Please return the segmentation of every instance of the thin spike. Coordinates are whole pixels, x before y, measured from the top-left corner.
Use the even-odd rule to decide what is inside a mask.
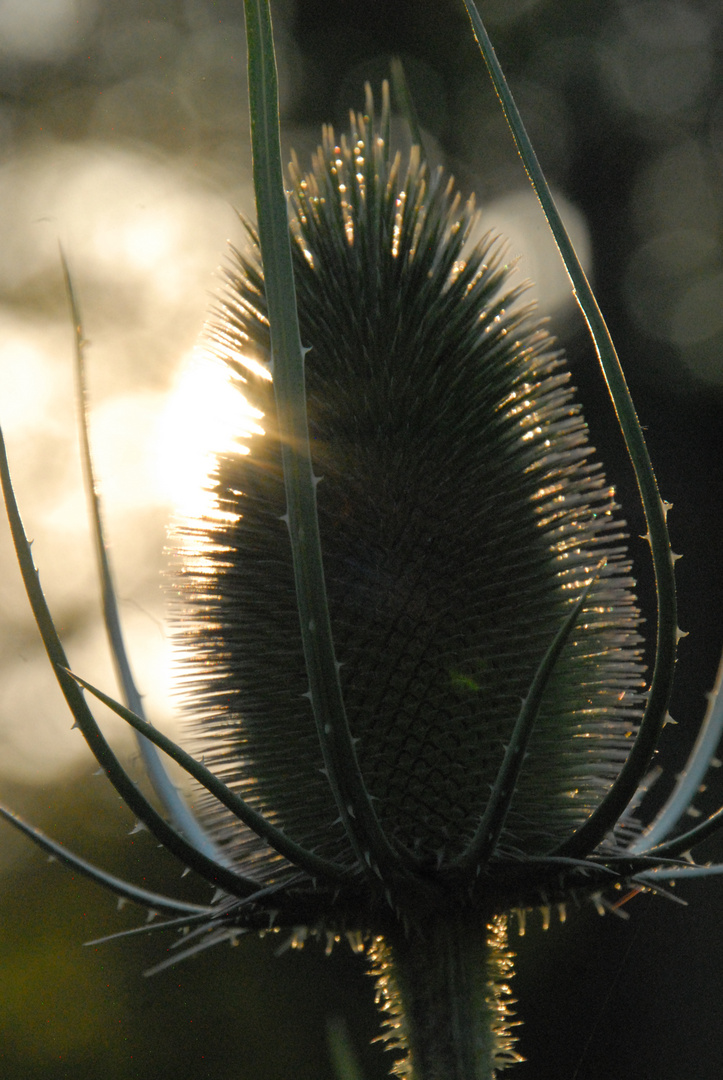
[[[418,115],[409,88],[403,63],[399,57],[395,56],[391,61],[390,68],[395,104],[406,121],[413,143],[419,146],[424,158],[428,158],[425,147]]]
[[[100,938],[91,940],[83,943],[84,947],[96,946],[124,938],[152,933],[168,929],[177,929],[191,926],[200,921],[208,922],[213,921],[213,917],[206,914],[195,916],[182,916],[172,919],[168,919],[160,923],[156,922],[151,924],[147,923],[143,925],[106,935]]]
[[[145,719],[142,700],[134,679],[124,640],[110,560],[104,534],[102,507],[94,470],[90,441],[88,417],[88,396],[84,356],[86,343],[78,304],[67,259],[61,245],[60,256],[75,335],[75,365],[82,462],[91,517],[99,574],[104,622],[117,677],[127,706]],[[196,819],[170,777],[156,748],[146,740],[137,736],[139,747],[146,770],[154,790],[179,831],[200,851],[217,862],[224,863],[225,858]]]
[[[693,878],[723,875],[723,863],[701,866],[697,865],[693,866],[689,865],[673,868],[662,868],[645,871],[636,874],[634,880],[643,882],[647,885],[652,885],[657,881],[676,881],[688,878]]]
[[[237,931],[224,929],[216,932],[209,932],[209,938],[205,941],[201,942],[179,954],[176,954],[143,972],[144,977],[150,977],[186,959],[218,944],[225,940],[233,938]]]
[[[36,845],[51,854],[53,858],[114,893],[122,899],[172,914],[199,915],[207,916],[215,913],[215,909],[170,898],[138,887],[104,871],[71,852],[22,819],[15,813],[0,805],[0,816],[31,839]]]

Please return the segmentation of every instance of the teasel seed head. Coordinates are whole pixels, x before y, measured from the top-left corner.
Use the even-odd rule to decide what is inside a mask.
[[[549,858],[599,806],[627,757],[641,713],[644,685],[633,583],[613,491],[595,460],[561,354],[521,288],[513,285],[503,243],[479,235],[474,204],[463,204],[443,170],[431,171],[415,147],[405,164],[389,151],[387,103],[377,128],[369,115],[352,117],[350,134],[337,142],[330,127],[307,175],[292,161],[290,202],[293,265],[305,369],[308,423],[331,629],[356,766],[391,856],[382,867],[349,825],[369,808],[340,801],[312,707],[293,568],[263,271],[254,228],[246,252],[234,251],[224,295],[209,325],[210,347],[224,360],[259,420],[239,451],[219,455],[214,481],[218,515],[186,525],[177,622],[183,691],[206,764],[293,843],[335,871],[315,873],[205,797],[205,821],[234,867],[258,880],[261,891],[219,917],[245,927],[282,926],[331,939],[353,932],[366,941],[400,1074],[420,1080],[484,1080],[515,1060],[505,913],[599,888],[614,874],[603,862]]]
[[[352,116],[349,135],[338,141],[329,127],[307,175],[292,161],[290,204],[299,323],[305,347],[308,414],[329,607],[342,689],[361,773],[385,836],[418,873],[451,884],[441,904],[462,902],[458,868],[480,824],[521,707],[548,647],[586,588],[588,595],[546,684],[501,832],[486,869],[484,916],[531,897],[518,865],[562,843],[597,807],[625,760],[641,711],[643,676],[633,582],[614,495],[593,455],[560,351],[512,276],[503,243],[480,232],[472,199],[464,205],[442,169],[431,170],[414,147],[405,165],[389,149],[387,104],[377,128],[369,114]],[[224,294],[207,331],[212,348],[228,365],[242,393],[257,411],[259,429],[235,452],[220,455],[213,480],[220,518],[185,524],[177,626],[183,693],[207,764],[297,843],[353,873],[356,862],[328,782],[311,711],[296,606],[275,406],[263,275],[254,229],[245,225],[251,241],[245,253],[234,251]],[[298,871],[208,799],[208,822],[233,861],[274,882]],[[361,877],[350,910],[329,910],[329,923],[373,922],[379,894]],[[514,886],[495,881],[492,869],[499,860],[515,864]],[[386,908],[405,915],[406,900],[388,883]]]

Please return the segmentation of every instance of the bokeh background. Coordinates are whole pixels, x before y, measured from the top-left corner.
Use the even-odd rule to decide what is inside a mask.
[[[161,575],[168,564],[166,529],[177,513],[197,513],[208,453],[221,447],[246,421],[217,371],[196,347],[229,239],[242,240],[236,210],[252,214],[241,0],[0,0],[0,410],[19,497],[42,578],[75,667],[97,684],[113,686],[98,609],[76,441],[71,329],[58,261],[59,240],[69,257],[89,339],[92,432],[120,594],[139,683],[153,718],[178,733]],[[723,384],[723,13],[719,0],[486,0],[481,6],[541,160],[578,242],[621,353],[665,498],[671,501],[683,630],[676,694],[661,760],[670,783],[692,742],[721,649],[721,427]],[[78,1078],[260,1080],[333,1077],[326,1041],[327,1022],[346,1022],[368,1080],[387,1074],[381,1050],[367,1045],[375,1030],[372,984],[360,962],[340,948],[327,960],[320,947],[274,957],[284,941],[276,935],[211,952],[146,981],[142,975],[170,943],[153,936],[84,949],[80,943],[138,923],[143,917],[51,863],[3,824],[0,836],[0,1073],[9,1080]],[[394,54],[402,57],[431,156],[453,172],[464,195],[475,191],[487,225],[504,232],[566,349],[594,439],[626,510],[646,613],[652,617],[641,517],[594,356],[510,141],[459,0],[286,0],[275,4],[285,145],[308,157],[324,121],[343,129],[349,108],[361,106],[365,79],[378,91]],[[642,896],[623,909],[629,919],[599,918],[589,905],[543,935],[536,918],[516,947],[523,1050],[530,1060],[516,1075],[561,1080],[712,1078],[723,1074],[720,1004],[723,987],[723,886],[714,883],[677,888],[689,907]],[[0,793],[6,802],[84,855],[151,887],[206,900],[206,887],[179,877],[179,868],[135,824],[100,776],[71,724],[36,641],[4,523],[0,527]],[[136,768],[132,742],[109,717],[118,746]],[[704,811],[723,801],[714,781],[698,802]],[[722,844],[711,843],[709,856],[723,861]]]

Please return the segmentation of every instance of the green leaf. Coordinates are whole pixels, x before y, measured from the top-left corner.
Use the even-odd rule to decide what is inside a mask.
[[[660,496],[642,431],[610,333],[559,213],[474,0],[464,0],[478,43],[522,161],[537,195],[571,281],[575,298],[590,330],[635,474],[646,519],[655,575],[658,611],[655,665],[645,714],[630,754],[611,790],[591,817],[558,852],[577,855],[601,841],[633,797],[654,753],[667,712],[672,685],[678,632],[673,561],[667,529],[665,504]]]
[[[362,778],[347,721],[332,638],[316,507],[316,478],[313,474],[309,444],[304,371],[304,356],[298,326],[289,229],[280,153],[277,80],[269,4],[261,0],[245,0],[254,185],[271,337],[273,378],[287,503],[285,519],[290,535],[299,621],[309,683],[309,695],[329,781],[342,821],[361,865],[374,876],[378,870],[390,876],[399,872],[400,860],[383,833]]]

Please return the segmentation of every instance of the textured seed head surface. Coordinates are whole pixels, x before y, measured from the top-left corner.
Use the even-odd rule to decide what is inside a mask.
[[[431,863],[460,855],[476,829],[529,685],[554,635],[592,577],[598,577],[548,685],[500,842],[500,853],[541,854],[569,835],[601,800],[626,757],[640,714],[643,678],[633,584],[612,490],[595,462],[562,358],[539,319],[510,284],[503,243],[480,235],[471,203],[463,207],[443,171],[430,171],[414,150],[404,167],[369,119],[358,117],[339,144],[329,128],[308,176],[292,163],[291,223],[300,330],[305,347],[309,422],[331,622],[345,703],[362,773],[385,833]],[[183,616],[179,638],[184,690],[208,764],[297,841],[346,865],[354,861],[325,775],[309,698],[297,613],[275,410],[263,275],[252,228],[247,253],[234,253],[225,293],[209,327],[213,349],[229,363],[245,397],[263,414],[247,450],[219,457],[213,484],[225,520],[187,524],[180,587]],[[240,859],[255,852],[259,868],[278,869],[278,858],[222,811],[208,812],[220,838],[234,838],[228,852]]]

